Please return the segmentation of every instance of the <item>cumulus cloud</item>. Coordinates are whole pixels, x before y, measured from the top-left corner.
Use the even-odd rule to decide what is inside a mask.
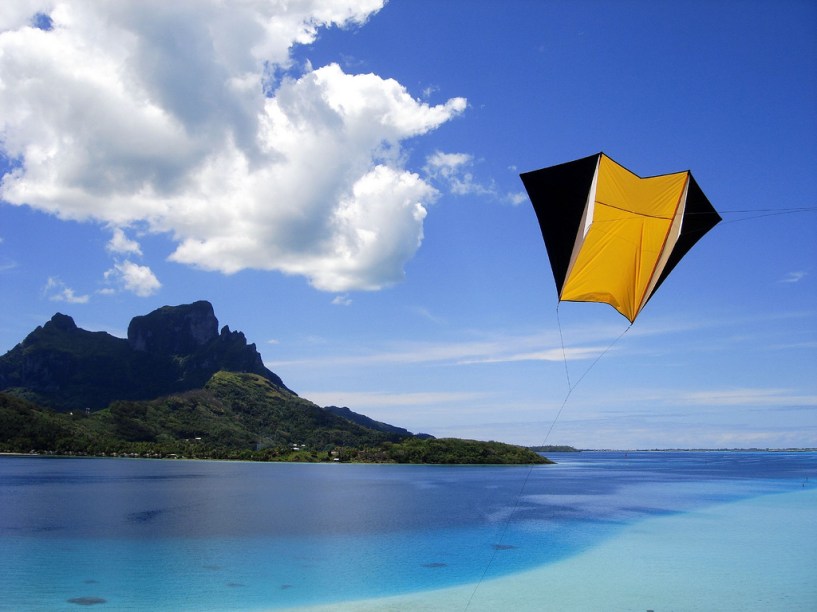
[[[405,167],[402,141],[428,133],[466,110],[466,100],[456,97],[435,106],[415,98],[399,82],[372,74],[347,74],[337,65],[294,67],[290,52],[294,45],[313,42],[322,28],[360,25],[381,8],[385,0],[292,0],[273,3],[259,0],[227,5],[217,0],[121,0],[109,3],[92,0],[9,0],[0,7],[0,152],[16,162],[0,183],[0,199],[70,219],[95,221],[115,229],[107,250],[135,256],[142,249],[122,231],[133,224],[171,237],[178,243],[171,260],[228,274],[249,268],[306,276],[314,287],[333,292],[380,288],[402,280],[404,265],[420,246],[427,207],[439,194],[430,183]],[[125,262],[114,268],[123,280],[131,277]]]
[[[123,254],[131,254],[141,256],[142,254],[141,248],[137,241],[129,239],[121,228],[114,228],[112,237],[106,246],[107,250],[112,253]]]
[[[109,269],[105,274],[105,279],[118,285],[123,289],[132,293],[140,297],[147,297],[153,295],[161,288],[161,284],[157,278],[149,267],[136,264],[128,260],[115,263],[113,268]]]
[[[87,295],[78,295],[75,290],[69,287],[57,277],[49,277],[43,290],[43,294],[51,301],[65,302],[73,304],[84,304],[88,302],[91,296]]]

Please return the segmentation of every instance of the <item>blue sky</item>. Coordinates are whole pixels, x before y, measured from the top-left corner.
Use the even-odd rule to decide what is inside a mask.
[[[752,447],[817,446],[817,6],[810,2],[592,2],[377,0],[271,3],[50,1],[25,0],[0,7],[0,287],[0,351],[7,351],[57,311],[71,315],[82,328],[124,336],[130,318],[165,305],[211,300],[221,323],[245,332],[271,368],[295,391],[321,405],[337,404],[417,432],[528,444],[572,444],[583,448]],[[544,245],[518,173],[594,154],[600,150],[643,177],[689,169],[725,220],[690,251],[624,336],[627,321],[606,305],[558,303]]]

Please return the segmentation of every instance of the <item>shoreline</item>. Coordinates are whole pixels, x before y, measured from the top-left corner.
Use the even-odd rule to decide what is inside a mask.
[[[372,599],[290,608],[286,612],[395,612],[400,611],[447,612],[452,610],[491,611],[502,609],[530,612],[549,609],[581,612],[594,609],[627,610],[678,609],[703,612],[715,608],[765,611],[784,604],[787,610],[813,609],[817,604],[817,576],[812,573],[817,564],[817,532],[817,489],[810,488],[734,501],[671,516],[652,517],[627,526],[618,536],[572,557],[534,569],[478,583]],[[791,553],[806,548],[807,561]],[[747,546],[756,552],[752,555],[743,554]]]

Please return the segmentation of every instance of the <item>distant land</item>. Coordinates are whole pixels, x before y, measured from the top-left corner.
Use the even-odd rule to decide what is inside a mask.
[[[719,453],[742,452],[817,452],[817,447],[813,448],[805,447],[780,448],[762,447],[739,447],[737,448],[661,448],[639,449],[606,448],[582,449],[576,449],[575,452],[586,452],[645,453],[680,452],[694,452],[698,453],[707,452]],[[554,451],[556,450],[544,451],[538,450],[546,447],[527,447],[538,452],[573,452],[571,451]]]
[[[798,447],[792,448],[786,448],[750,447],[744,448],[673,448],[651,449],[640,449],[629,452],[816,452],[817,448]]]
[[[205,300],[190,304],[163,307],[130,321],[126,339],[80,329],[69,315],[58,313],[0,358],[0,452],[96,456],[235,459],[274,461],[331,461],[470,464],[539,464],[552,462],[528,448],[503,443],[437,438],[378,421],[341,406],[321,407],[295,394],[278,375],[266,368],[254,344],[248,344],[244,334],[225,326],[220,329],[211,304]]]
[[[538,453],[543,452],[551,452],[549,453],[557,452],[561,453],[570,452],[581,452],[580,450],[568,445],[543,445],[539,446],[533,446],[527,447],[528,449]]]

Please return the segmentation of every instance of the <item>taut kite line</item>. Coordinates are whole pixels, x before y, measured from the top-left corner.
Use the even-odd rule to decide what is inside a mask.
[[[641,310],[670,272],[697,241],[721,220],[689,171],[644,178],[637,176],[602,153],[585,158],[525,173],[520,175],[536,213],[548,254],[560,301],[603,302],[612,306],[633,323]],[[546,443],[573,390],[600,358],[611,348],[612,343],[593,363],[575,384],[571,384],[565,357],[568,391],[542,443]],[[531,465],[500,536],[502,541],[533,469]],[[467,610],[496,555],[496,548],[465,606]]]
[[[693,245],[721,219],[689,171],[644,178],[639,177],[602,153],[577,160],[521,174],[521,178],[536,212],[550,261],[560,301],[600,302],[610,304],[632,323],[663,281]]]

